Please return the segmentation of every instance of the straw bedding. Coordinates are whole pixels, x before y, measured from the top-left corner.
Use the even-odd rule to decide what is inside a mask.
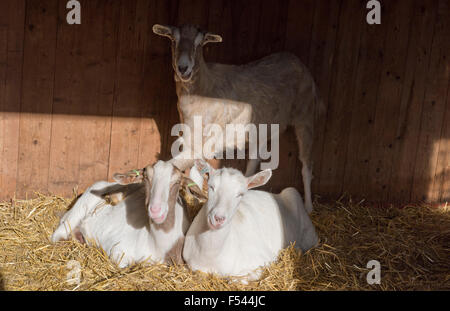
[[[450,289],[450,212],[447,206],[435,208],[425,205],[397,207],[375,207],[368,204],[357,204],[348,199],[328,204],[315,204],[315,210],[311,216],[321,240],[318,247],[304,254],[299,253],[291,247],[281,252],[278,261],[265,269],[262,280],[246,285],[200,272],[193,273],[185,266],[137,265],[121,270],[109,261],[107,256],[102,250],[70,241],[51,244],[49,238],[58,223],[60,215],[67,209],[73,199],[37,194],[37,198],[32,200],[14,200],[0,204],[0,289],[13,290],[302,290],[425,290]],[[367,272],[366,263],[374,258],[381,263],[381,285],[368,285],[366,279]],[[80,284],[71,284],[68,280],[71,260],[79,261],[81,271]]]

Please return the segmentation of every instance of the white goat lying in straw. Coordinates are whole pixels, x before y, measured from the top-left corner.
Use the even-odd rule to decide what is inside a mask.
[[[199,160],[194,163],[200,172],[209,171],[209,189],[208,200],[195,218],[186,235],[183,251],[183,258],[193,271],[198,270],[210,273],[216,273],[223,276],[244,276],[243,281],[259,279],[261,272],[260,268],[276,260],[279,251],[295,242],[295,246],[304,252],[318,244],[318,237],[314,227],[303,205],[301,197],[297,190],[293,188],[286,188],[279,195],[261,191],[248,191],[250,189],[264,185],[271,178],[271,170],[265,170],[251,177],[244,177],[242,173],[237,170],[229,168],[214,170],[204,160]]]
[[[115,174],[114,178],[118,183],[98,182],[86,190],[76,202],[74,206],[61,218],[59,227],[55,231],[51,238],[52,242],[69,239],[72,235],[80,241],[95,245],[104,249],[113,262],[122,268],[132,264],[148,260],[153,262],[182,263],[181,253],[185,234],[191,222],[188,218],[185,210],[177,201],[180,185],[184,178],[181,172],[170,164],[160,161],[152,167],[148,166],[141,170],[131,171],[125,174]],[[103,198],[106,193],[123,192],[127,192],[125,197],[120,199],[117,205],[107,204]]]

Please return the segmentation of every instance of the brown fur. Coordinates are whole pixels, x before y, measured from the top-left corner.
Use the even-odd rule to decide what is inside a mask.
[[[184,261],[182,257],[182,253],[184,244],[185,237],[183,236],[178,239],[173,246],[167,253],[165,258],[165,262],[168,264],[184,264]]]

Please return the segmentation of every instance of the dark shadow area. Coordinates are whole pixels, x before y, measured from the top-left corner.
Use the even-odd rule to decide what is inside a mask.
[[[0,271],[0,291],[4,291],[6,290],[5,285],[5,281],[2,273]]]

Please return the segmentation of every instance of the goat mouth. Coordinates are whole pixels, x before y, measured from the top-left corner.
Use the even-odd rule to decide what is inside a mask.
[[[157,224],[161,224],[165,221],[166,215],[166,213],[162,213],[161,215],[154,215],[150,214],[150,218]]]
[[[188,74],[182,74],[178,72],[178,76],[182,82],[189,82],[191,80],[192,76],[192,72],[191,72]]]

